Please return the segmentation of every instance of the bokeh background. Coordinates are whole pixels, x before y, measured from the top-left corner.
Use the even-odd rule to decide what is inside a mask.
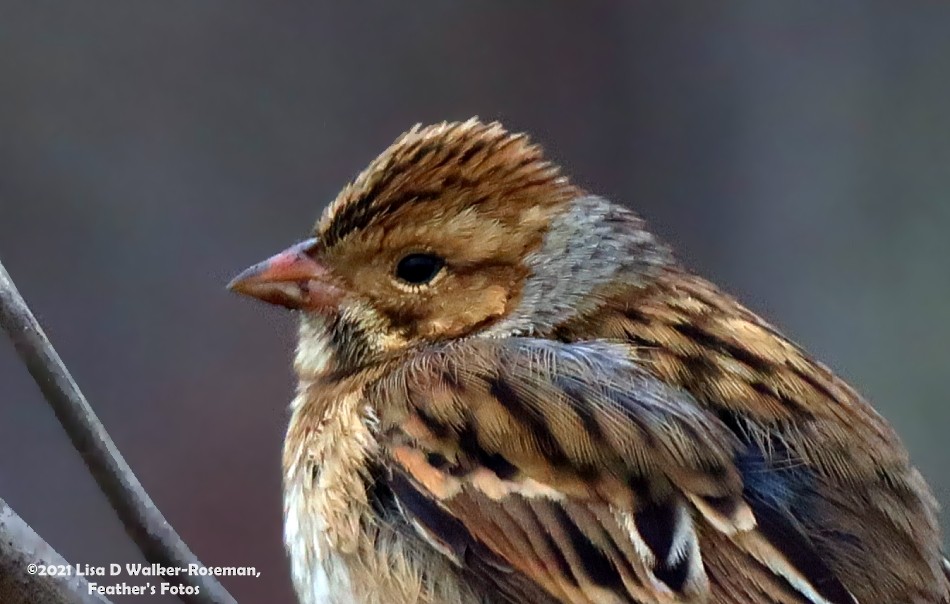
[[[950,507],[950,48],[950,4],[935,2],[476,2],[357,2],[202,0],[49,2],[1,0],[0,5],[0,256],[129,462],[167,517],[206,564],[258,566],[263,577],[224,580],[242,602],[290,603],[291,593],[280,533],[279,455],[293,381],[289,366],[295,321],[288,315],[227,293],[223,286],[234,272],[303,236],[334,193],[394,137],[414,123],[481,115],[533,133],[583,186],[637,208],[692,267],[724,285],[859,387],[897,427],[945,506]],[[0,495],[70,561],[93,564],[140,560],[9,345],[0,339]]]

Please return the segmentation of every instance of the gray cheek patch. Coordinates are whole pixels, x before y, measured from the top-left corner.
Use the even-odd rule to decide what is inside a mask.
[[[526,263],[532,272],[526,283],[521,303],[510,316],[485,331],[484,335],[492,337],[543,334],[591,306],[590,293],[618,279],[633,284],[646,284],[659,269],[673,262],[670,250],[645,229],[643,222],[636,214],[601,197],[585,196],[572,201],[569,208],[554,220],[538,251],[528,256]]]

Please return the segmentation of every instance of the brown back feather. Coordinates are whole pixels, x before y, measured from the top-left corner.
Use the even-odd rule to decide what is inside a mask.
[[[860,602],[940,602],[950,589],[950,583],[940,577],[940,535],[936,501],[893,430],[857,392],[754,314],[701,278],[672,270],[648,289],[613,293],[597,313],[560,327],[556,335],[562,340],[614,338],[636,343],[644,368],[662,380],[685,389],[747,441],[766,452],[768,471],[802,467],[815,475],[814,491],[806,499],[812,509],[796,511],[802,532]]]

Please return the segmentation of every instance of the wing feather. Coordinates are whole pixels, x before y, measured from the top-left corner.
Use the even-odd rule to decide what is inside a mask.
[[[388,372],[369,390],[374,399],[388,401],[379,418],[395,473],[419,496],[458,522],[433,522],[417,517],[425,537],[460,561],[456,535],[463,526],[468,552],[481,548],[514,569],[493,579],[500,585],[516,577],[534,582],[558,601],[575,603],[626,602],[740,602],[742,591],[729,596],[719,588],[733,580],[715,564],[747,565],[763,576],[756,588],[770,596],[749,601],[851,604],[856,601],[827,565],[798,523],[783,509],[749,491],[747,475],[749,451],[732,427],[683,392],[659,381],[635,362],[635,349],[622,344],[603,342],[565,344],[543,339],[510,338],[502,340],[472,339],[429,348]],[[416,504],[408,513],[417,515],[427,513]],[[725,549],[711,557],[712,542]]]

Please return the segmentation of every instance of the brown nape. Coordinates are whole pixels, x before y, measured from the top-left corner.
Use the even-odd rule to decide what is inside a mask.
[[[400,341],[447,339],[461,336],[496,322],[517,305],[527,273],[523,258],[539,247],[553,218],[581,193],[561,175],[558,168],[544,159],[541,149],[521,134],[509,134],[497,123],[486,124],[473,120],[412,129],[403,135],[340,193],[316,227],[325,260],[335,273],[347,281],[354,294],[375,312],[380,323]],[[433,253],[445,259],[446,267],[432,282],[421,287],[408,287],[394,279],[394,267],[407,253]]]

